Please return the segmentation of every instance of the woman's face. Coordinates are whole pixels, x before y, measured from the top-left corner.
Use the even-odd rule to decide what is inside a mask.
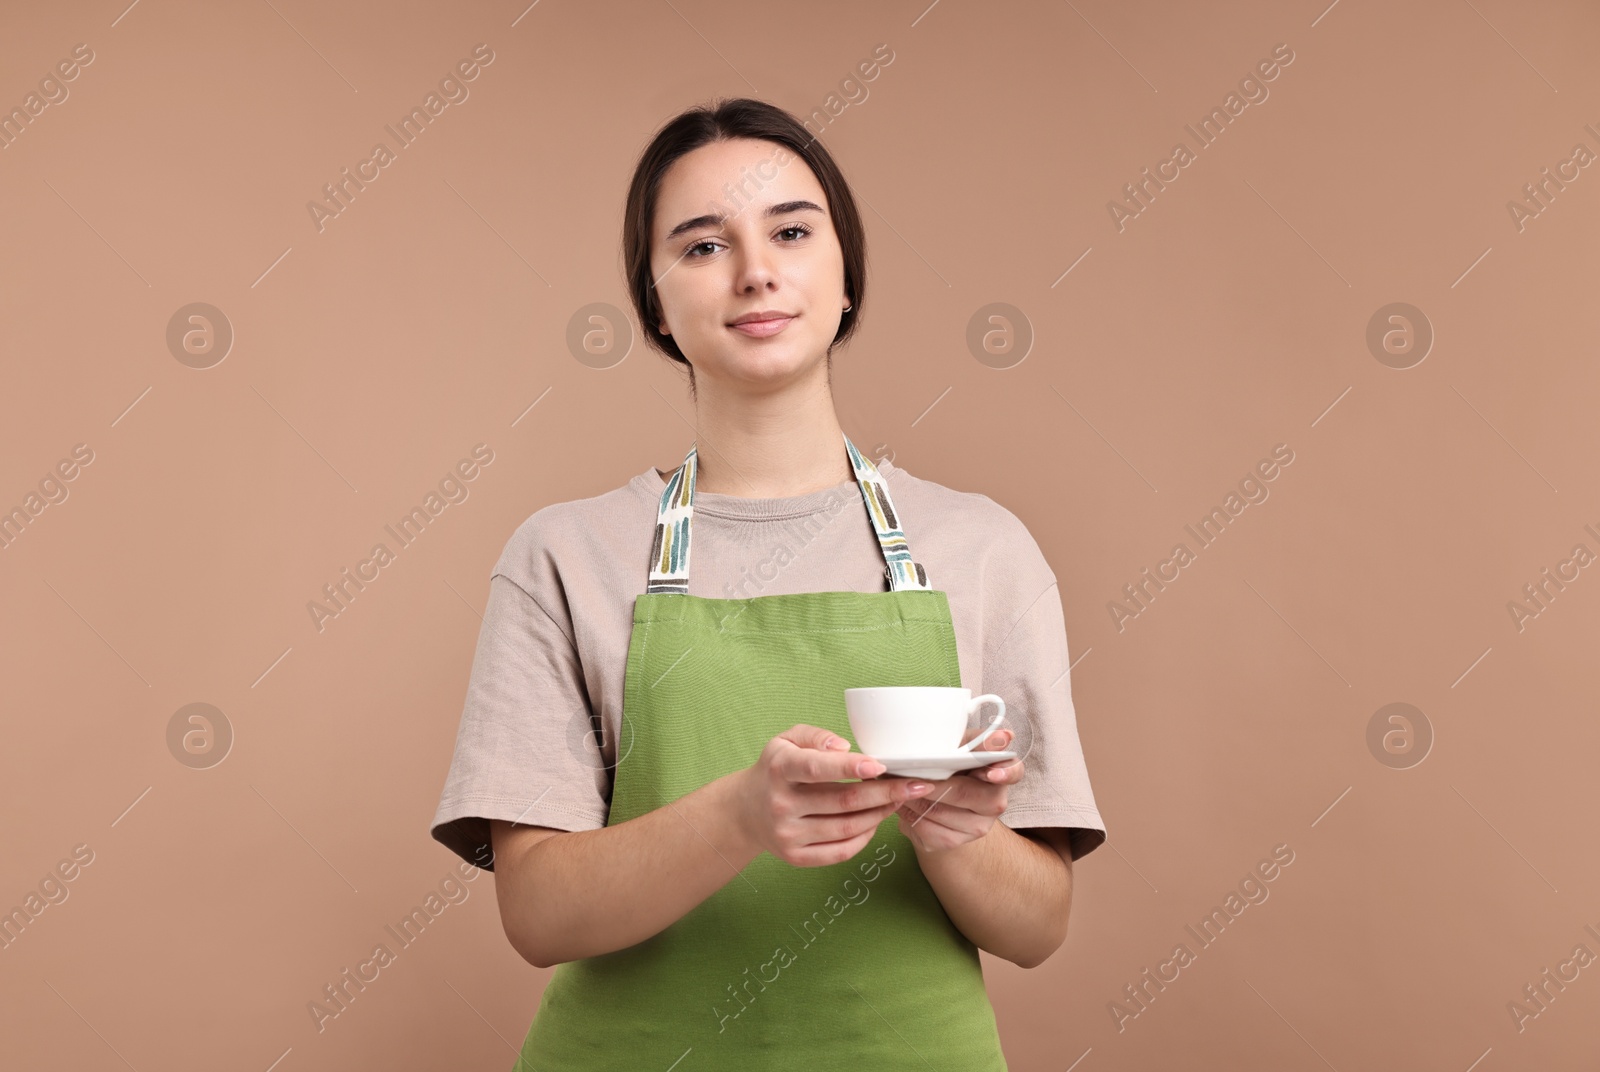
[[[822,187],[804,160],[775,143],[750,138],[710,143],[679,158],[664,175],[654,215],[651,264],[665,329],[690,361],[698,384],[709,378],[777,388],[812,371],[825,359],[846,303],[842,252]],[[734,321],[757,313],[777,313],[789,318],[740,330]]]

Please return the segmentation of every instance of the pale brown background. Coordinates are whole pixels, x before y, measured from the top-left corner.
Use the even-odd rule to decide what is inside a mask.
[[[490,567],[517,523],[543,504],[597,493],[683,457],[693,412],[679,377],[642,346],[605,371],[580,363],[564,341],[572,314],[594,301],[626,308],[618,258],[621,201],[636,153],[670,114],[715,95],[755,95],[804,114],[852,91],[856,102],[815,125],[861,196],[873,271],[863,333],[834,363],[846,433],[919,476],[990,495],[1026,521],[1062,581],[1081,738],[1111,841],[1077,866],[1072,932],[1061,952],[1033,972],[984,957],[1013,1069],[1590,1069],[1599,1057],[1600,965],[1591,965],[1519,1033],[1506,1005],[1600,927],[1594,815],[1600,569],[1591,566],[1519,634],[1506,604],[1600,526],[1593,313],[1600,170],[1588,169],[1519,233],[1505,206],[1600,127],[1599,16],[1589,3],[1177,3],[593,4],[144,3],[11,6],[0,18],[0,106],[14,107],[81,41],[97,58],[0,158],[4,339],[0,504],[9,509],[81,441],[96,459],[0,558],[6,831],[0,905],[18,904],[75,844],[96,858],[0,958],[8,1067],[212,1069],[509,1069],[546,981],[505,943],[487,875],[320,1033],[305,1006],[456,866],[426,834],[453,744]],[[497,456],[459,503],[319,635],[304,607],[480,441]],[[1280,441],[1296,453],[1271,490],[1122,632],[1106,607]],[[1226,133],[1120,234],[1105,207],[1282,42],[1296,58]],[[497,57],[421,138],[319,234],[305,207],[482,42]],[[1107,1008],[1278,844],[1296,861],[1124,1031]],[[1438,336],[1425,361],[1398,371],[1368,352],[1365,326],[1380,306],[1403,301],[1422,309]],[[237,334],[226,360],[202,371],[178,363],[164,341],[173,313],[197,300],[220,308]],[[237,734],[224,763],[192,770],[168,752],[168,720],[189,702],[215,704]],[[967,350],[968,320],[990,301],[1015,305],[1037,335],[1026,361],[999,371]],[[1389,702],[1415,704],[1436,736],[1425,763],[1393,770],[1368,750],[1368,720]],[[883,42],[895,53],[867,93],[839,85]]]

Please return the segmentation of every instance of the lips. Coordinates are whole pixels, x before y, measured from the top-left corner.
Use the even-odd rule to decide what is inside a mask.
[[[741,315],[728,326],[737,326],[749,323],[754,323],[771,320],[792,319],[794,314],[789,314],[785,312],[774,310],[761,310]]]
[[[745,315],[729,325],[730,329],[755,338],[766,338],[780,333],[796,316],[789,314],[765,311]]]

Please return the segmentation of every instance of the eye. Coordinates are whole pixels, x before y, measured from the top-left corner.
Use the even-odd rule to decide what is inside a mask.
[[[696,252],[707,247],[716,248],[719,244],[711,239],[699,241],[691,245],[684,250],[684,257],[690,259],[701,259],[711,254]],[[784,227],[778,232],[779,236],[797,232],[797,237],[789,241],[799,241],[813,233],[812,229],[804,224],[797,223]]]

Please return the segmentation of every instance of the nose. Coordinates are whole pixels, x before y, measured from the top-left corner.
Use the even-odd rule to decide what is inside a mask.
[[[736,254],[737,273],[736,286],[742,293],[769,288],[776,280],[771,251],[763,245],[746,243]]]

